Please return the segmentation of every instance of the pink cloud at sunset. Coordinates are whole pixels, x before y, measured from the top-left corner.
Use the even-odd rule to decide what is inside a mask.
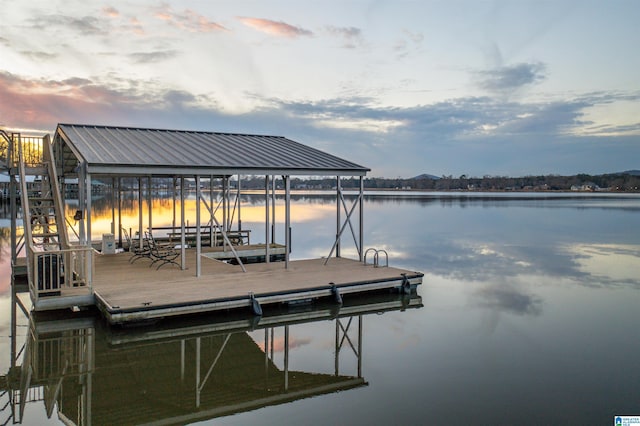
[[[154,14],[156,18],[166,22],[175,27],[181,29],[191,32],[204,33],[220,31],[229,31],[223,25],[219,24],[192,10],[186,9],[181,13],[174,12],[171,8],[166,5]]]
[[[120,16],[120,14],[118,10],[113,7],[104,7],[102,10],[104,14],[112,18],[115,18]]]
[[[97,83],[85,78],[71,78],[63,80],[39,79],[30,79],[0,71],[0,116],[4,122],[12,126],[45,130],[52,130],[57,123],[69,120],[74,122],[95,121],[96,116],[107,121],[122,119],[131,113],[131,109],[146,108],[157,108],[162,103],[147,93],[143,96],[125,87],[118,89],[114,83],[106,84]]]
[[[280,37],[295,38],[302,36],[312,36],[313,32],[309,30],[291,25],[283,22],[259,18],[245,17],[239,17],[238,19],[247,26],[264,33],[271,35]]]

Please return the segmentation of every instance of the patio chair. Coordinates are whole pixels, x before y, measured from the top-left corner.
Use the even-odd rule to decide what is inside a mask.
[[[181,266],[174,260],[180,256],[180,251],[176,250],[173,245],[169,244],[158,244],[150,232],[145,232],[150,249],[153,260],[150,267],[156,263],[160,262],[156,269],[157,270],[163,266],[167,264],[173,264],[179,267]]]
[[[136,238],[135,240],[132,239],[127,231],[122,227],[122,231],[128,245],[129,252],[133,254],[132,255],[129,260],[129,263],[136,263],[134,262],[141,258],[146,258],[152,260],[150,247],[146,238],[142,240],[142,245],[140,244],[140,240]]]

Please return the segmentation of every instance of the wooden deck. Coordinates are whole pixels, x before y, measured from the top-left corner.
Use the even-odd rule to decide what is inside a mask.
[[[245,265],[247,272],[243,273],[241,267],[210,258],[207,251],[203,250],[201,266],[201,277],[195,277],[195,250],[187,250],[187,270],[182,271],[174,265],[165,265],[161,269],[149,268],[149,259],[139,259],[133,264],[129,263],[130,254],[102,255],[96,253],[93,286],[97,306],[111,323],[120,323],[211,311],[239,308],[250,310],[252,306],[251,295],[263,306],[271,303],[292,302],[330,296],[335,297],[332,282],[341,295],[421,284],[423,273],[388,267],[375,268],[357,261],[340,258],[332,258],[325,267],[323,259],[291,261],[287,270],[284,262],[258,263]]]

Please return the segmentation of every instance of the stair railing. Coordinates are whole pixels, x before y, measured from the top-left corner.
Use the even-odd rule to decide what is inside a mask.
[[[55,296],[61,294],[61,287],[87,287],[88,291],[92,292],[93,258],[93,248],[84,246],[70,246],[68,241],[65,218],[62,211],[62,199],[58,186],[57,175],[53,161],[52,150],[48,135],[43,138],[42,149],[46,176],[42,180],[48,179],[52,196],[54,200],[54,208],[61,250],[37,250],[33,243],[33,236],[30,218],[30,206],[26,180],[26,169],[22,143],[18,142],[18,165],[20,176],[20,194],[23,212],[23,221],[29,285],[32,300],[37,310],[38,302],[41,296]],[[31,154],[30,165],[36,165],[33,161],[35,157]]]

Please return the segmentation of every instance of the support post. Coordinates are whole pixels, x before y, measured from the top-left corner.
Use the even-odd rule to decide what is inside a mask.
[[[122,181],[120,177],[118,177],[117,180],[117,193],[118,215],[118,236],[119,246],[122,247],[122,193],[121,189]]]
[[[357,355],[358,359],[357,364],[357,376],[358,378],[362,378],[362,338],[363,334],[362,315],[358,315],[358,346]]]
[[[195,178],[196,186],[196,277],[201,277],[201,227],[200,222],[201,212],[200,208],[201,200],[200,177],[198,174]]]
[[[111,232],[114,236],[115,238],[115,227],[116,219],[115,221],[116,201],[116,178],[112,176],[111,183],[111,211],[112,215],[111,222]]]
[[[269,190],[269,175],[265,175],[265,263],[270,263],[270,246],[269,242],[270,224],[270,212],[269,205],[270,201]]]
[[[152,200],[151,186],[152,182],[151,176],[150,175],[147,179],[147,197],[148,219],[148,228],[150,233],[152,233]]]
[[[340,257],[340,242],[341,234],[340,236],[341,218],[341,204],[340,206],[341,198],[341,180],[340,176],[337,176],[336,181],[336,209],[337,207],[336,214],[336,238],[335,251],[336,257]]]
[[[200,404],[200,373],[201,363],[200,359],[201,355],[201,338],[197,336],[196,341],[196,381],[195,385],[196,399],[196,407],[199,408]]]
[[[173,212],[172,219],[172,233],[175,233],[176,229],[176,200],[177,196],[176,192],[177,182],[177,178],[174,176],[172,179],[172,205],[173,209],[172,214]]]
[[[241,175],[238,175],[237,182],[237,187],[238,207],[238,231],[242,231],[241,209]],[[210,204],[213,205],[213,202]]]
[[[185,243],[186,245],[185,228],[185,199],[184,182],[184,178],[182,175],[180,178],[180,188],[181,210],[181,269],[186,270],[186,250]]]
[[[271,233],[271,243],[275,245],[276,239],[275,235],[276,215],[276,180],[275,176],[273,176],[272,181],[272,210]]]
[[[335,327],[335,338],[334,361],[334,368],[335,376],[339,376],[339,364],[340,342],[340,337],[339,318],[336,318]]]
[[[139,224],[138,231],[139,247],[143,247],[143,221],[142,204],[143,206],[142,199],[143,195],[142,190],[142,178],[138,176],[138,226]]]
[[[85,229],[85,224],[86,216],[84,213],[85,208],[86,192],[86,186],[84,169],[85,165],[81,165],[79,169],[78,180],[78,201],[79,203],[78,208],[83,213],[79,221],[79,237],[81,245],[87,245],[87,241]]]
[[[214,247],[217,243],[214,239],[215,234],[214,229],[213,211],[210,211],[209,220],[209,235],[210,247]],[[213,206],[213,176],[209,176],[209,206]]]
[[[181,339],[181,353],[180,351],[181,357],[181,373],[180,371],[182,385],[183,383],[184,385],[185,373],[185,367],[186,351],[186,347],[185,343],[186,343],[185,339]],[[175,184],[174,187],[175,189]]]
[[[92,201],[92,181],[91,176],[85,169],[86,181],[86,219],[87,239],[89,247],[92,247]]]
[[[290,254],[291,248],[291,234],[290,211],[290,176],[283,176],[285,187],[285,268],[289,267]]]
[[[227,176],[224,176],[222,180],[223,188],[222,187],[223,205],[223,219],[222,224],[224,232],[228,231],[227,223],[228,219],[227,219],[228,197],[228,187]]]
[[[364,257],[364,209],[363,211],[364,205],[364,183],[363,176],[360,176],[359,183],[359,216],[360,214],[359,221],[359,261],[363,263]]]
[[[289,385],[288,381],[289,377],[288,378],[289,368],[289,326],[285,324],[284,337],[284,378],[285,382],[284,383],[284,387],[285,391],[288,391],[288,385]]]

